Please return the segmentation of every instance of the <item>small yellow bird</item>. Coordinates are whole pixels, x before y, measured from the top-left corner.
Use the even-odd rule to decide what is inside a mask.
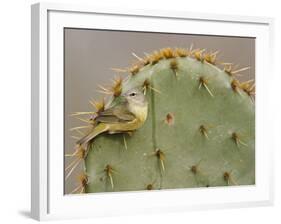
[[[96,124],[92,130],[86,136],[76,142],[80,145],[86,144],[98,135],[102,133],[107,132],[110,134],[126,132],[134,131],[142,126],[146,120],[148,111],[148,104],[146,99],[141,88],[134,88],[121,95],[121,102],[103,111],[98,113],[98,115],[95,119]]]

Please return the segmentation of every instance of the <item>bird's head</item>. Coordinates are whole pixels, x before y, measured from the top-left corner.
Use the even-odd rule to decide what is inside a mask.
[[[147,102],[145,96],[144,96],[142,88],[135,88],[128,90],[128,91],[123,94],[122,94],[126,99],[129,103],[144,104],[148,103]]]

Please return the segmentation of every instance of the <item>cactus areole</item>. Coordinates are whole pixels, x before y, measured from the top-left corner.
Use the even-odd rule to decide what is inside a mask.
[[[223,67],[217,65],[216,58],[216,53],[205,53],[201,50],[193,50],[164,48],[143,58],[138,58],[138,62],[131,67],[127,69],[128,77],[124,79],[117,79],[113,87],[109,89],[103,88],[105,92],[112,95],[106,107],[109,107],[119,102],[121,94],[133,88],[143,88],[148,105],[148,112],[146,121],[142,126],[133,132],[112,134],[102,133],[85,145],[78,146],[79,150],[84,149],[85,153],[77,153],[79,158],[84,162],[84,178],[80,178],[82,187],[76,193],[83,192],[87,193],[100,192],[152,190],[223,186],[236,185],[255,185],[255,109],[253,97],[254,93],[254,86],[252,81],[241,83],[234,77],[239,71],[233,71],[230,65]],[[104,103],[95,103],[98,112],[104,110]]]

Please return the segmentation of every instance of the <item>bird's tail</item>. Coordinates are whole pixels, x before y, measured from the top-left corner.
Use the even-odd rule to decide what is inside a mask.
[[[102,133],[107,131],[108,130],[108,126],[106,124],[102,123],[99,124],[88,134],[79,140],[78,139],[77,144],[81,145],[83,144],[87,144],[87,143],[98,135]]]

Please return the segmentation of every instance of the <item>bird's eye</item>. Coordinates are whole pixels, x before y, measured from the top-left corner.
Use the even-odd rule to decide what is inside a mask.
[[[131,96],[136,96],[136,93],[134,92],[132,93],[128,94]]]

